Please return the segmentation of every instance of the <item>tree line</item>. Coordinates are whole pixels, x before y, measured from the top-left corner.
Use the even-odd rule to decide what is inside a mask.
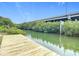
[[[38,21],[28,22],[20,24],[17,25],[17,28],[24,30],[31,30],[39,32],[43,32],[50,33],[55,33],[59,34],[60,32],[60,22],[56,21],[58,22],[46,22],[42,20],[43,21]],[[75,21],[67,20],[69,21],[65,21],[63,25],[63,30],[62,28],[61,34],[69,36],[79,36],[79,21]]]
[[[39,21],[25,22],[20,24],[16,24],[12,22],[9,18],[1,17],[0,15],[0,33],[3,32],[9,34],[26,34],[25,30],[31,30],[39,32],[52,33],[60,34],[60,22],[56,21],[57,22],[47,22],[43,20]],[[79,36],[79,21],[75,21],[67,20],[69,21],[65,21],[63,25],[63,30],[62,28],[61,34],[69,36]]]

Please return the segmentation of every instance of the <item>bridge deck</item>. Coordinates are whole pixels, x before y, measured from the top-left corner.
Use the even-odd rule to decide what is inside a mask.
[[[38,44],[31,40],[30,40],[24,36],[22,35],[4,35],[2,41],[0,51],[0,55],[6,56],[10,55],[8,56],[51,56],[58,55],[56,53]]]

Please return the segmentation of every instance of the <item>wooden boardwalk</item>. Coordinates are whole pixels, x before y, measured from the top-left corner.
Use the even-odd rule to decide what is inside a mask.
[[[4,35],[2,39],[2,41],[0,49],[0,55],[3,56],[53,56],[58,55],[56,53],[48,49],[33,41],[28,39],[28,38],[22,35]]]

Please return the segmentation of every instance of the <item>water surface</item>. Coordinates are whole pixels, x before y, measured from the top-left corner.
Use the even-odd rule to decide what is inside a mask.
[[[45,43],[41,44],[52,50],[61,55],[72,56],[77,56],[78,55],[79,57],[79,37],[70,37],[62,35],[61,36],[57,34],[44,33],[36,32],[28,30],[26,30],[27,35],[29,38],[29,36],[34,40],[38,40],[40,44],[41,40],[43,42],[45,42]],[[46,45],[46,42],[49,44]]]

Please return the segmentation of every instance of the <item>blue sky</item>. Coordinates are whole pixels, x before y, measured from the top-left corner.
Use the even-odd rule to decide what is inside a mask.
[[[73,12],[79,12],[79,3],[77,2],[72,3],[74,2],[65,3],[67,2],[60,3],[62,2],[58,3],[60,2],[0,2],[0,16],[6,17],[11,19],[13,22],[18,23],[27,22],[42,19],[40,18],[44,18],[56,16],[66,14],[66,5],[67,7],[67,11],[68,13]]]

